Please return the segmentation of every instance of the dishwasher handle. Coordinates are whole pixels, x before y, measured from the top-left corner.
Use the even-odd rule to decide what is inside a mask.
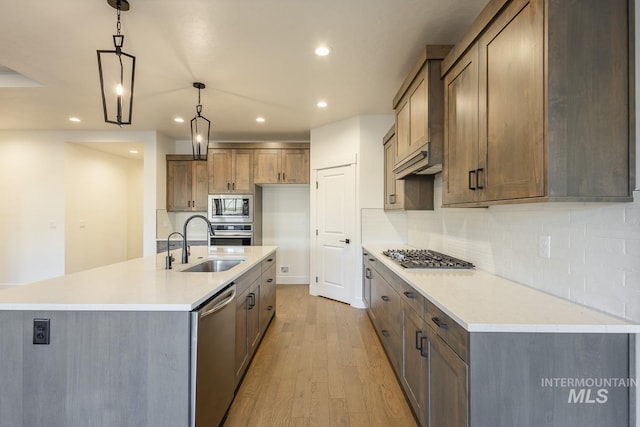
[[[235,299],[236,295],[236,289],[234,285],[228,297],[214,305],[214,307],[201,313],[199,317],[202,319],[217,312],[221,310],[228,305]]]

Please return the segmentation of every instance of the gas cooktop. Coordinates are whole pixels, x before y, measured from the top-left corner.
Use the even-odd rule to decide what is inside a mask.
[[[383,251],[383,254],[391,259],[402,267],[410,269],[471,269],[475,267],[472,263],[444,254],[435,251],[424,249],[390,249]]]

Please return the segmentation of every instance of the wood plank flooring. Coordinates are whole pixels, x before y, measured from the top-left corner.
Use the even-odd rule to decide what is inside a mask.
[[[230,409],[224,426],[417,426],[415,421],[378,338],[365,311],[335,301],[308,295],[308,285],[278,285],[277,290],[277,313],[260,346]]]

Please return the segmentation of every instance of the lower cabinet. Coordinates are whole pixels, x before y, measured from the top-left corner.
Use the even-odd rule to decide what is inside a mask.
[[[239,279],[236,284],[237,294],[236,315],[235,372],[235,382],[236,388],[240,383],[252,358],[256,351],[271,319],[275,314],[276,297],[275,288],[275,263],[276,257],[274,253]]]
[[[631,349],[635,348],[634,335],[622,333],[539,333],[517,332],[469,332],[375,257],[364,251],[363,290],[368,313],[417,421],[424,427],[491,427],[618,426],[633,425],[631,387],[614,387],[599,389],[576,389],[543,384],[546,379],[624,378],[633,378]],[[597,392],[607,396],[606,405],[594,399]]]
[[[260,293],[260,316],[261,332],[264,333],[270,321],[274,315],[276,307],[275,280],[275,264],[270,267],[261,275]]]
[[[435,426],[467,427],[468,423],[468,366],[440,337],[433,335],[429,340],[428,356],[429,362],[429,373],[430,425]]]
[[[428,425],[429,415],[429,343],[426,323],[412,310],[406,307],[403,310],[403,366],[401,372],[401,382],[407,398],[417,418],[423,426]]]

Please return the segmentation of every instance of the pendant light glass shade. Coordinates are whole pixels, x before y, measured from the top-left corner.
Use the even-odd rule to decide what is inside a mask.
[[[210,137],[210,121],[201,114],[202,110],[202,106],[200,102],[200,90],[206,88],[205,84],[196,81],[193,86],[198,89],[198,104],[196,107],[196,116],[191,121],[191,135],[193,154],[193,160],[207,160],[208,149],[208,145]]]
[[[129,10],[129,4],[127,0],[107,0],[109,4],[117,10],[117,34],[113,35],[114,50],[97,50],[97,54],[104,116],[105,122],[120,125],[131,125],[133,100],[135,67],[136,57],[127,53],[122,50],[124,42],[124,35],[120,34],[121,29],[120,18],[120,12]]]

